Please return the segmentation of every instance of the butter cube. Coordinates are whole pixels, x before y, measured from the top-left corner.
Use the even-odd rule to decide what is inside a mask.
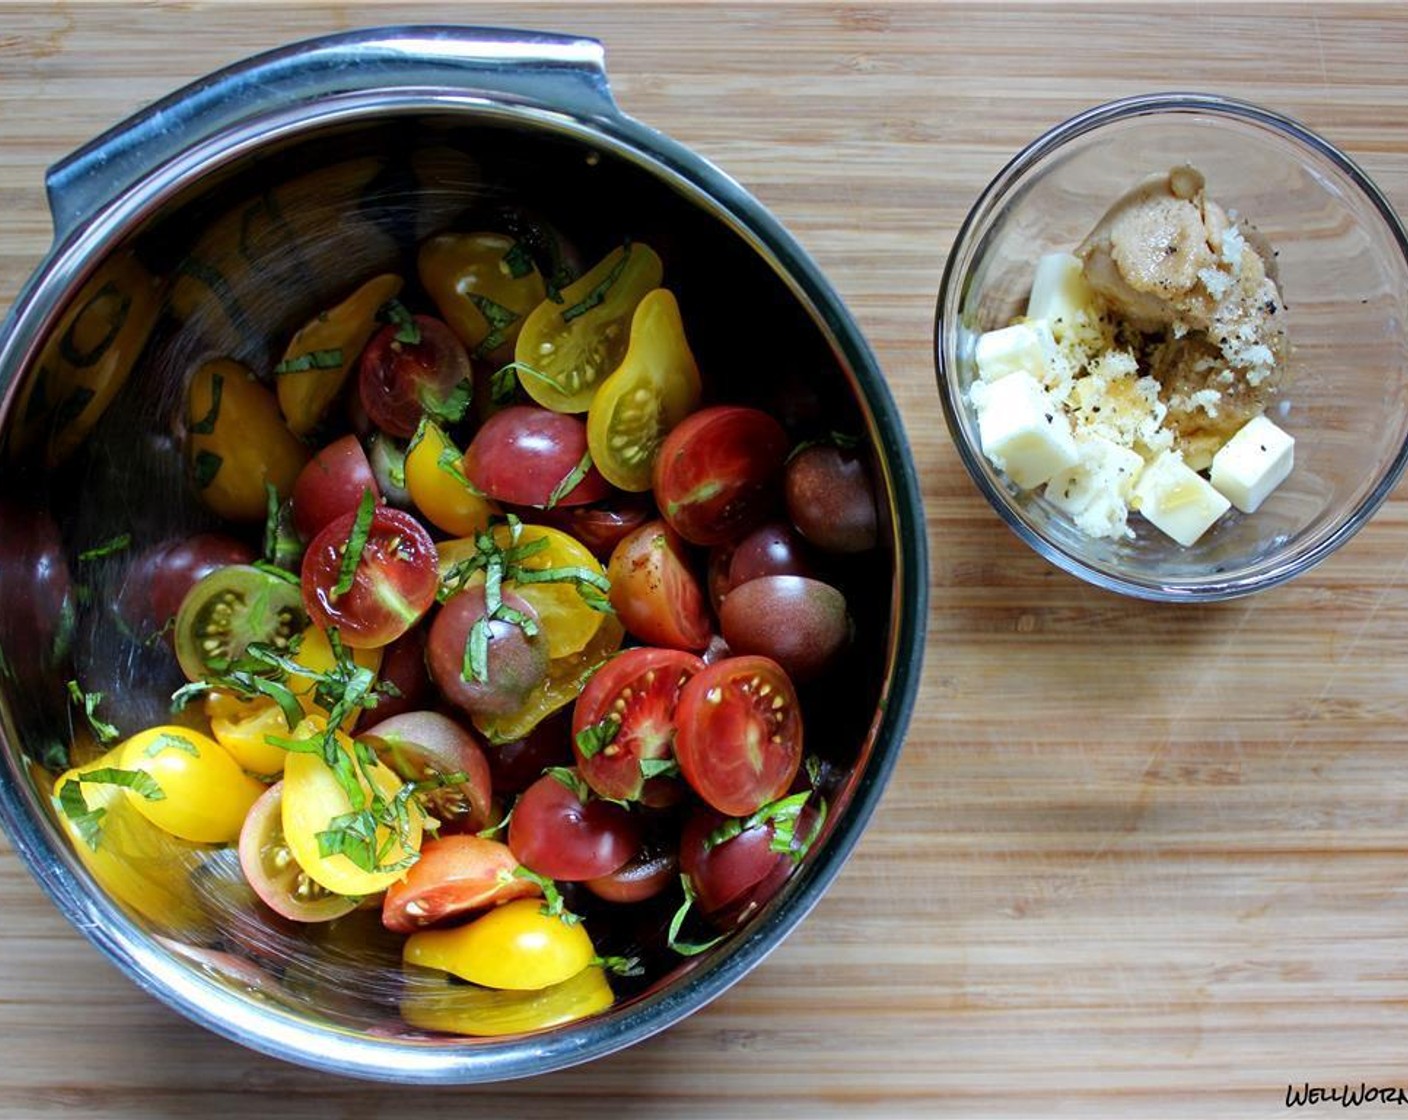
[[[1079,456],[1067,417],[1030,373],[1016,372],[993,382],[975,382],[970,389],[970,398],[978,413],[980,442],[985,456],[1020,488],[1031,489],[1044,483],[1057,473],[1074,465]]]
[[[1292,472],[1294,456],[1294,438],[1261,414],[1247,422],[1213,457],[1210,475],[1212,485],[1244,513],[1254,513],[1271,493]]]
[[[1083,533],[1094,538],[1117,538],[1129,535],[1127,520],[1133,488],[1144,467],[1144,461],[1138,453],[1098,435],[1092,434],[1076,440],[1080,459],[1075,465],[1054,475],[1046,485],[1045,495],[1052,505],[1066,513]]]
[[[1020,371],[1025,371],[1042,383],[1050,382],[1056,346],[1050,328],[1044,320],[1017,323],[1002,329],[986,332],[979,337],[976,344],[976,361],[980,378],[990,382]]]
[[[1152,524],[1184,547],[1189,547],[1199,539],[1210,526],[1230,508],[1230,502],[1209,483],[1185,464],[1176,452],[1164,452],[1145,467],[1134,488],[1132,505]]]
[[[1047,320],[1056,340],[1062,340],[1078,322],[1093,318],[1093,295],[1084,277],[1082,261],[1071,253],[1053,253],[1042,256],[1037,263],[1027,309],[1027,318]]]

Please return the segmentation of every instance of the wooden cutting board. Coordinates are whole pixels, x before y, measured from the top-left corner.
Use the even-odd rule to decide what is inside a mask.
[[[48,244],[41,173],[53,160],[152,98],[230,61],[295,38],[381,22],[454,21],[575,31],[603,38],[622,107],[708,156],[757,193],[817,258],[873,342],[906,419],[927,506],[933,591],[923,689],[904,757],[877,817],[845,872],[803,927],[746,981],[694,1018],[644,1045],[591,1066],[505,1087],[432,1093],[352,1084],[265,1059],[194,1028],[131,986],[58,916],[8,848],[0,854],[0,1116],[29,1117],[538,1115],[560,1107],[576,1115],[1258,1117],[1285,1113],[1287,1084],[1408,1086],[1408,503],[1397,495],[1352,543],[1308,577],[1253,600],[1193,609],[1145,605],[1095,591],[1049,568],[1015,540],[971,485],[949,443],[932,381],[930,320],[945,254],[969,204],[1009,155],[1045,128],[1100,100],[1178,86],[1243,96],[1298,117],[1358,158],[1401,211],[1408,210],[1408,10],[1401,5],[946,6],[937,4],[772,6],[545,4],[0,4],[0,306],[7,305]]]

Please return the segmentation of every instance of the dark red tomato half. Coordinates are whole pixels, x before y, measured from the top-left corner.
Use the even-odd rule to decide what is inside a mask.
[[[647,780],[657,776],[645,770],[672,759],[675,734],[675,711],[683,686],[705,666],[700,658],[681,650],[643,647],[626,650],[606,663],[593,675],[576,702],[573,715],[573,748],[581,775],[599,796],[620,800],[640,800]]]
[[[684,539],[699,545],[717,545],[736,539],[767,517],[776,503],[783,465],[789,448],[788,436],[779,423],[766,413],[749,407],[726,405],[703,409],[690,415],[670,432],[660,447],[654,470],[653,491],[664,517]]]
[[[675,754],[687,782],[707,804],[728,816],[746,817],[787,791],[801,764],[803,739],[801,711],[793,686],[782,668],[764,656],[729,657],[707,667],[684,685],[676,712]]]
[[[406,782],[432,783],[439,779],[443,784],[426,789],[421,796],[430,815],[438,821],[442,832],[476,832],[491,823],[491,777],[489,764],[476,736],[456,721],[434,711],[417,711],[391,716],[357,736],[372,747],[383,762]],[[444,781],[452,776],[460,780]]]
[[[608,565],[611,604],[627,631],[648,644],[695,651],[707,647],[711,637],[711,624],[703,592],[688,563],[683,543],[664,521],[658,520],[646,523],[623,540],[613,552]]]
[[[529,869],[555,880],[572,882],[588,880],[611,874],[627,863],[641,848],[639,820],[617,804],[595,798],[575,772],[554,770],[541,777],[521,795],[510,817],[508,843],[516,858]]]
[[[757,527],[735,543],[715,547],[710,553],[708,575],[710,599],[716,613],[720,610],[727,594],[735,588],[753,579],[773,575],[813,576],[814,570],[808,547],[796,530],[785,522],[769,521]]]
[[[338,594],[338,585],[357,515],[349,512],[326,526],[310,544],[302,564],[303,603],[310,618],[325,630],[336,626],[344,643],[355,648],[374,648],[386,645],[408,631],[433,604],[438,586],[437,552],[432,539],[415,518],[404,512],[379,505],[373,512],[368,538],[355,561],[350,588]]]
[[[368,458],[356,436],[349,434],[327,445],[305,465],[295,481],[292,493],[293,522],[302,541],[309,541],[328,524],[340,516],[355,511],[364,491],[370,490],[378,500],[381,495]]]
[[[120,617],[134,636],[142,640],[164,629],[176,615],[190,590],[206,576],[226,566],[252,564],[256,558],[254,551],[244,542],[220,533],[202,533],[181,540],[165,542],[142,552],[128,569],[116,599],[116,608]]]
[[[285,839],[282,822],[282,782],[277,782],[266,791],[253,804],[242,826],[238,843],[240,866],[249,884],[262,901],[283,917],[300,922],[319,922],[330,921],[353,911],[358,904],[358,900],[333,893],[320,886],[301,869]]]
[[[420,857],[403,879],[389,886],[382,905],[382,923],[393,932],[408,934],[459,916],[519,898],[538,896],[542,889],[530,879],[513,877],[519,863],[509,848],[501,842],[472,835],[450,835],[426,841],[421,848]]]
[[[679,862],[681,872],[689,876],[699,910],[721,929],[731,929],[775,895],[795,869],[796,863],[791,853],[773,849],[775,830],[769,821],[744,829],[729,839],[711,845],[710,840],[717,830],[728,823],[727,818],[706,809],[700,809],[691,816],[681,835]],[[806,838],[815,827],[817,816],[809,806],[803,810],[796,825],[796,834]]]
[[[621,904],[637,903],[653,898],[678,881],[678,857],[675,851],[647,844],[628,862],[611,874],[586,881],[584,885],[596,896],[606,901]]]
[[[623,495],[598,504],[555,509],[537,514],[531,520],[561,529],[583,544],[599,559],[605,562],[619,543],[632,532],[657,516],[654,504],[647,496]]]
[[[587,453],[586,425],[580,418],[532,406],[512,406],[488,418],[471,441],[464,458],[464,471],[470,482],[490,498],[506,504],[532,507],[567,506],[596,502],[610,493],[609,485],[593,465],[579,480],[575,477]]]
[[[396,337],[407,329],[398,323],[385,326],[370,340],[360,359],[359,388],[361,403],[374,424],[386,433],[406,440],[415,433],[422,415],[428,412],[441,417],[463,395],[463,408],[467,408],[472,387],[472,372],[468,355],[459,340],[443,322],[428,316],[413,316],[420,338],[415,342],[402,342]]]

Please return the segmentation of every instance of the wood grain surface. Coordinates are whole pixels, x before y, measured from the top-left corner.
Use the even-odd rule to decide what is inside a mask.
[[[1092,103],[1177,86],[1236,94],[1299,117],[1359,159],[1401,212],[1408,209],[1408,10],[1403,6],[1273,5],[554,5],[514,4],[0,4],[0,306],[6,306],[48,246],[42,172],[56,158],[151,99],[218,66],[297,37],[383,22],[452,21],[575,31],[601,37],[621,106],[711,158],[755,192],[814,254],[871,339],[906,418],[927,507],[933,591],[923,688],[905,754],[875,821],[848,867],[803,927],[743,984],[667,1034],[594,1065],[508,1086],[434,1092],[360,1085],[261,1058],[191,1026],[129,985],[54,910],[7,847],[0,859],[0,1117],[666,1115],[1040,1117],[1258,1117],[1285,1114],[1287,1083],[1408,1085],[1408,507],[1400,492],[1350,545],[1299,582],[1252,600],[1195,609],[1139,604],[1093,590],[1047,567],[1009,533],[973,487],[952,450],[932,383],[930,320],[945,254],[967,207],[1007,157],[1042,130]],[[1325,1104],[1289,1110],[1311,1116],[1345,1112]]]

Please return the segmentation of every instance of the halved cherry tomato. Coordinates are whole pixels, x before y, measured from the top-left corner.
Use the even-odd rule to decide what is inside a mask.
[[[608,254],[602,261],[562,291],[560,303],[545,299],[527,318],[514,348],[520,383],[531,398],[556,412],[586,412],[599,386],[620,363],[629,343],[629,322],[642,298],[660,285],[664,269],[658,256],[645,244],[631,243]]]
[[[618,500],[607,499],[601,503],[540,511],[534,519],[559,529],[583,545],[602,562],[607,561],[617,544],[637,528],[658,516],[654,504],[647,496],[620,496]]]
[[[381,496],[367,456],[355,435],[349,434],[327,445],[303,468],[293,486],[292,497],[294,527],[303,541],[309,541],[330,522],[347,513],[355,511],[364,491],[369,490],[377,499]]]
[[[678,650],[643,647],[627,650],[606,663],[590,680],[576,703],[573,720],[573,747],[581,775],[599,796],[619,800],[639,800],[647,781],[657,775],[644,773],[643,764],[667,762],[673,758],[675,708],[685,683],[705,666],[697,656]]]
[[[585,424],[580,419],[538,407],[522,405],[505,408],[486,420],[474,437],[464,456],[464,470],[470,482],[493,500],[518,506],[547,507],[590,503],[606,496],[609,487],[598,470],[589,464],[584,474],[578,474],[588,450]]]
[[[690,878],[700,911],[720,929],[731,929],[776,894],[798,865],[793,851],[775,848],[776,827],[769,821],[744,828],[732,837],[713,844],[710,839],[729,821],[723,816],[701,807],[687,822],[680,839],[679,869]],[[818,818],[809,805],[802,810],[794,828],[794,842],[810,840]]]
[[[290,731],[281,708],[270,698],[262,696],[246,700],[221,690],[207,692],[203,709],[210,723],[211,734],[247,772],[267,778],[281,774],[287,755],[285,749],[268,742],[268,736],[287,736]]]
[[[285,764],[282,821],[285,838],[299,865],[316,882],[334,893],[352,896],[374,894],[387,888],[405,873],[404,861],[414,858],[419,849],[424,824],[423,814],[413,802],[409,807],[407,828],[404,836],[379,819],[372,831],[376,860],[369,868],[361,866],[343,851],[323,856],[318,836],[336,831],[337,822],[345,820],[355,810],[350,797],[320,753],[291,752]],[[374,793],[386,802],[393,800],[404,784],[389,768],[378,762],[367,764],[351,762],[364,799],[369,805]],[[293,731],[292,738],[307,739],[324,733],[320,721],[309,719]],[[350,761],[353,757],[353,743],[340,731],[335,734],[338,747]]]
[[[284,651],[307,624],[299,587],[253,566],[237,564],[219,568],[197,582],[184,599],[176,617],[174,642],[178,660],[188,679],[195,682],[216,674],[242,655],[249,644],[259,641]]]
[[[617,804],[594,797],[578,775],[572,770],[553,770],[537,780],[517,800],[509,824],[508,843],[515,856],[528,868],[557,881],[580,881],[599,877],[617,870],[640,849],[640,827],[637,818]]]
[[[257,556],[245,542],[221,533],[200,533],[187,538],[167,541],[141,552],[127,569],[115,605],[118,616],[135,638],[143,641],[172,625],[186,595],[203,578],[223,566],[252,564]],[[21,530],[15,529],[17,540],[28,540]],[[14,528],[14,523],[7,518],[7,526]]]
[[[249,884],[263,902],[283,917],[300,922],[319,922],[330,921],[349,913],[357,907],[359,900],[330,892],[308,876],[296,860],[284,836],[282,820],[283,782],[278,782],[266,790],[249,811],[239,835],[238,851],[241,868]]]
[[[512,349],[526,318],[546,297],[546,288],[528,245],[502,233],[481,231],[468,233],[444,233],[424,241],[417,256],[420,281],[448,324],[474,358],[505,364],[512,356]]]
[[[382,921],[388,929],[400,933],[412,933],[456,917],[518,899],[540,896],[541,889],[533,880],[513,876],[520,863],[502,842],[471,835],[451,835],[428,841],[422,846],[421,857],[402,880],[389,886],[382,907]]]
[[[247,775],[219,743],[201,733],[173,724],[146,729],[125,741],[117,764],[123,769],[144,771],[154,779],[163,796],[150,799],[130,790],[126,793],[135,808],[160,828],[183,839],[201,843],[231,843],[237,838],[246,814],[265,788]]]
[[[427,663],[433,679],[446,699],[476,717],[505,716],[517,710],[547,675],[549,660],[544,633],[534,609],[510,590],[501,592],[502,606],[522,617],[525,624],[500,617],[489,618],[484,586],[480,584],[461,591],[444,604],[432,623],[427,643]],[[471,641],[477,627],[485,631],[483,663],[476,674]]]
[[[411,500],[424,517],[439,529],[457,536],[469,536],[485,529],[496,508],[490,500],[470,486],[463,474],[463,456],[437,424],[427,422],[420,431],[420,437],[407,451],[405,459],[405,482]]]
[[[519,1034],[564,1025],[608,1009],[614,1003],[614,995],[601,967],[587,967],[560,983],[535,990],[514,991],[494,989],[448,981],[446,975],[420,970],[408,972],[400,1009],[403,1019],[416,1029],[477,1037],[494,1037]]]
[[[461,774],[460,780],[425,791],[422,802],[444,831],[476,831],[490,824],[491,804],[491,777],[488,761],[474,735],[449,717],[430,711],[417,711],[389,717],[357,736],[374,749],[380,759],[405,781],[426,782]]]
[[[277,377],[278,401],[291,431],[297,435],[305,435],[314,428],[337,396],[368,340],[379,325],[375,316],[382,306],[397,296],[402,286],[401,277],[384,273],[369,280],[336,306],[316,316],[294,335],[283,357]]]
[[[464,347],[444,322],[419,314],[411,319],[414,326],[390,323],[375,334],[361,355],[359,379],[360,400],[372,421],[381,431],[406,440],[414,434],[422,415],[450,413],[450,419],[458,419],[467,410],[472,389],[471,366]],[[412,335],[419,336],[413,341],[401,340]]]
[[[781,425],[768,414],[753,408],[723,405],[694,412],[670,432],[661,447],[654,468],[654,495],[666,520],[685,539],[695,544],[713,545],[735,540],[766,518],[776,501],[789,440]]]
[[[647,294],[638,305],[632,318],[629,348],[619,367],[606,379],[592,401],[588,421],[588,439],[593,460],[608,482],[624,490],[638,492],[651,489],[653,464],[665,435],[699,405],[701,390],[699,370],[687,343],[676,298],[662,287]]]
[[[273,485],[281,497],[287,497],[308,458],[307,450],[283,422],[272,393],[257,381],[246,368],[228,359],[216,359],[201,366],[193,375],[188,392],[186,453],[190,472],[201,500],[216,513],[233,521],[261,521],[267,509],[266,485]]]
[[[337,586],[357,515],[347,514],[326,526],[307,549],[302,566],[303,601],[310,618],[325,629],[336,626],[347,646],[372,648],[385,645],[406,632],[432,606],[438,586],[435,544],[413,516],[381,505],[374,510],[367,539],[356,562],[350,589],[337,595]]]
[[[640,527],[616,547],[607,569],[611,586],[610,601],[625,627],[635,636],[652,645],[691,650],[705,649],[711,637],[711,628],[703,593],[687,562],[681,540],[664,521],[655,520]]]
[[[678,881],[679,871],[678,857],[674,850],[645,844],[635,856],[620,868],[607,875],[586,881],[584,885],[594,894],[605,901],[621,904],[633,904],[653,898]]]
[[[815,577],[815,566],[807,544],[793,527],[785,522],[774,521],[762,524],[735,543],[715,547],[710,553],[708,579],[710,599],[716,613],[720,610],[729,592],[748,581],[765,576],[786,575]]]
[[[785,793],[801,766],[803,731],[799,704],[790,680],[777,664],[764,656],[733,657],[707,667],[684,686],[676,712],[675,754],[686,780],[706,803],[728,816],[746,816]]]
[[[406,963],[442,970],[484,987],[513,990],[537,990],[566,981],[590,965],[596,953],[582,922],[569,924],[556,916],[544,914],[542,904],[534,899],[522,899],[501,905],[466,925],[447,930],[427,930],[410,935],[403,950]]]
[[[309,675],[290,672],[285,683],[296,695],[305,713],[325,718],[329,713],[318,700],[314,674],[325,674],[336,666],[337,660],[327,633],[315,623],[303,630],[297,649],[291,659],[310,671]],[[370,671],[374,677],[378,673],[383,657],[381,648],[348,648],[353,664]],[[357,720],[360,711],[354,710],[343,721],[343,730],[349,729]]]

